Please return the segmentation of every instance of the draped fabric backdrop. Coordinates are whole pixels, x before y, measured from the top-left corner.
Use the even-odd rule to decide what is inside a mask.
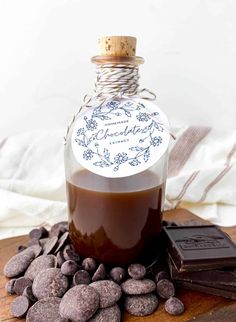
[[[32,228],[39,225],[51,225],[56,222],[67,218],[67,211],[65,191],[65,182],[63,152],[63,131],[33,131],[2,139],[0,145],[0,238],[27,233]],[[165,208],[182,207],[189,209],[201,217],[219,225],[228,226],[236,225],[236,130],[219,131],[206,127],[186,127],[172,130],[177,139],[171,142],[169,157],[169,164]]]

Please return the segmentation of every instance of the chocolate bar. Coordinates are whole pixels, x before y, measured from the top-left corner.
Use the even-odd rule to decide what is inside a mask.
[[[179,287],[206,293],[232,299],[236,299],[236,269],[228,270],[214,270],[204,271],[178,272],[175,267],[170,257],[169,258],[168,262],[169,264],[170,274],[176,286],[180,286]]]
[[[221,289],[216,287],[204,285],[182,281],[177,281],[175,284],[180,287],[188,289],[193,291],[197,291],[210,294],[213,295],[220,296],[231,299],[236,299],[236,290],[232,291],[233,290]]]
[[[206,225],[204,226],[177,226],[175,227],[171,226],[163,227],[164,234],[166,239],[167,249],[171,257],[176,268],[179,272],[188,271],[195,271],[208,270],[227,267],[236,267],[236,246],[228,236],[215,225]]]
[[[179,281],[183,281],[190,282],[212,286],[223,287],[221,288],[230,287],[236,291],[236,271],[230,270],[214,270],[190,272],[178,272],[171,261],[170,259],[169,265],[171,278],[174,280]]]
[[[224,297],[236,299],[236,272],[234,269],[228,270],[216,270],[189,272],[178,272],[175,267],[173,263],[171,258],[169,257],[168,261],[170,274],[172,279],[176,285],[186,288],[200,291],[215,295],[219,295]]]

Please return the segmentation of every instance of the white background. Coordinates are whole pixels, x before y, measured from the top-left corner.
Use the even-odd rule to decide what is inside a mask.
[[[138,38],[137,54],[144,57],[147,62],[140,68],[141,76],[141,85],[157,92],[159,105],[167,114],[173,126],[188,124],[211,125],[217,127],[236,127],[236,0],[121,0],[117,1],[107,0],[92,1],[87,0],[0,0],[0,137],[34,129],[63,128],[79,105],[84,94],[93,90],[94,67],[90,62],[90,57],[98,53],[97,38],[103,35],[132,35]]]

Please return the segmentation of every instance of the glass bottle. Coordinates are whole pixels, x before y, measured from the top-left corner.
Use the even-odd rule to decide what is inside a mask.
[[[115,36],[113,37],[104,37],[100,39],[101,55],[92,58],[92,62],[97,65],[97,76],[94,93],[75,117],[67,132],[65,148],[65,170],[66,174],[70,237],[78,253],[85,257],[92,257],[104,263],[123,266],[138,259],[151,249],[156,247],[161,227],[167,168],[167,152],[169,140],[168,122],[165,115],[155,104],[150,101],[150,97],[142,98],[148,91],[138,90],[138,65],[143,63],[143,58],[135,56],[136,44],[136,38]]]

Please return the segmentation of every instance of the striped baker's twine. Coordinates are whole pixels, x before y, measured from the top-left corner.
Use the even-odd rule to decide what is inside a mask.
[[[108,64],[106,65],[98,65],[97,67],[96,74],[97,76],[95,84],[95,88],[94,93],[97,95],[101,93],[104,95],[121,95],[125,94],[126,96],[129,95],[134,96],[132,95],[137,95],[138,91],[139,83],[138,84],[139,78],[139,71],[138,66],[117,64],[117,65]]]
[[[144,99],[155,101],[156,99],[156,94],[145,88],[138,90],[139,84],[138,82],[139,78],[139,71],[138,66],[133,65],[121,64],[104,64],[102,65],[98,65],[96,72],[97,77],[96,77],[94,93],[92,96],[86,95],[84,97],[82,106],[78,110],[74,115],[71,120],[67,127],[66,132],[64,138],[64,145],[66,145],[70,129],[78,115],[79,115],[84,108],[94,108],[104,104],[107,100],[111,100],[117,98],[132,98],[133,96],[137,96]]]

